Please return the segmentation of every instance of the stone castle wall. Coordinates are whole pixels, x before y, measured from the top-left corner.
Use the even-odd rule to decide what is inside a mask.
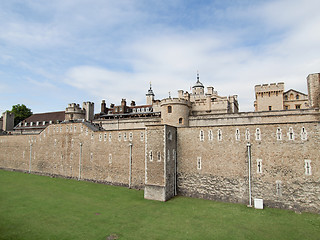
[[[144,150],[145,143],[144,136],[145,129],[98,131],[94,132],[83,123],[75,123],[73,124],[55,124],[48,127],[38,135],[34,135],[0,136],[0,143],[1,148],[0,157],[0,164],[1,168],[14,169],[29,172],[48,175],[56,175],[71,178],[82,179],[119,185],[129,186],[130,156],[130,142],[132,143],[131,168],[131,186],[135,188],[144,188],[145,159]]]
[[[84,123],[53,124],[37,135],[0,136],[0,167],[6,169],[14,169],[38,174],[55,175],[71,178],[102,182],[115,185],[129,186],[140,189],[145,188],[145,198],[165,201],[175,195],[175,187],[180,195],[214,199],[221,201],[249,204],[248,179],[248,141],[251,148],[251,164],[252,198],[263,198],[265,205],[305,211],[320,212],[320,190],[319,186],[320,172],[320,134],[319,111],[313,110],[302,110],[273,113],[248,113],[189,118],[191,127],[176,128],[166,125],[148,125],[144,128],[96,131]],[[152,150],[152,161],[149,155]]]
[[[320,190],[319,186],[320,172],[320,126],[318,121],[309,123],[289,124],[284,123],[274,124],[262,124],[231,126],[205,127],[178,128],[178,172],[178,194],[189,196],[239,203],[249,203],[248,166],[248,154],[247,143],[251,143],[251,164],[252,198],[264,198],[264,203],[269,206],[300,210],[306,210],[320,213]],[[311,175],[306,175],[306,161],[310,161]],[[281,129],[281,139],[277,140],[277,133]],[[289,139],[291,131],[294,139]],[[200,158],[201,167],[197,166]],[[257,132],[260,137],[257,141]],[[200,139],[203,134],[203,141]],[[260,167],[261,172],[257,171]]]

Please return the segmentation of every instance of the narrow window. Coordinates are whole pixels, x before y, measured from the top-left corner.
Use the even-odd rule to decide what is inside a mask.
[[[118,133],[118,141],[121,141],[121,137],[122,137],[121,133]]]
[[[93,140],[94,136],[93,131],[91,134],[91,140]]]
[[[112,135],[113,134],[109,133],[109,142],[113,141],[112,140]]]
[[[200,130],[200,141],[204,141],[204,134],[203,130]]]
[[[60,134],[62,131],[62,125],[60,128]]]
[[[239,129],[236,129],[235,136],[236,141],[239,141],[240,139],[240,133]]]
[[[123,134],[124,141],[127,141],[127,133],[126,132],[124,133]]]
[[[201,163],[201,157],[197,157],[197,169],[200,170],[201,170],[201,166],[202,168]]]
[[[131,131],[129,134],[129,141],[132,141],[133,139],[133,133]]]
[[[301,129],[301,140],[307,140],[307,132],[305,128],[303,126]]]
[[[70,128],[70,132],[72,132],[73,126],[71,124]]]
[[[74,132],[76,132],[76,126],[74,126]]]
[[[282,132],[281,128],[278,127],[276,132],[277,140],[282,140]]]
[[[273,110],[272,109],[272,106],[268,106],[269,111]]]
[[[71,142],[71,146],[73,149],[73,145],[74,141],[72,137]]]
[[[161,160],[161,152],[157,152],[157,159],[159,163]]]
[[[256,134],[256,140],[261,140],[261,132],[259,128],[257,128],[256,131],[255,136]]]
[[[57,139],[54,139],[54,145],[55,147],[57,143]]]
[[[172,152],[173,156],[173,160],[175,163],[176,159],[176,152],[174,148],[173,150],[173,154]]]
[[[83,125],[81,125],[81,134],[83,131]]]
[[[167,108],[167,112],[170,113],[172,113],[172,106],[168,106]]]
[[[305,175],[309,175],[308,176],[312,175],[311,168],[311,160],[305,160]]]
[[[250,141],[250,132],[248,128],[247,128],[245,133],[246,141]]]
[[[301,107],[301,105],[295,105],[296,110],[297,109],[300,109]]]
[[[140,135],[140,141],[143,141],[144,139],[144,132],[141,132]]]
[[[222,141],[222,133],[221,129],[218,129],[217,133],[217,137],[218,141]]]
[[[208,133],[208,137],[209,141],[212,141],[213,139],[213,134],[212,130],[209,130]]]
[[[88,135],[88,128],[86,128],[86,135]]]
[[[153,154],[151,149],[149,153],[149,159],[151,163],[153,160]]]
[[[257,159],[257,173],[262,173],[262,159]]]
[[[107,133],[104,133],[104,141],[107,141]]]
[[[70,155],[70,159],[72,162],[73,157],[73,153],[71,153]]]
[[[294,134],[293,129],[291,126],[289,129],[288,136],[289,140],[294,140]]]
[[[102,134],[100,132],[99,137],[99,141],[102,141]]]
[[[93,153],[90,153],[90,160],[92,163],[93,157]]]
[[[112,162],[112,154],[110,152],[109,157],[109,164],[113,163]]]
[[[66,132],[70,131],[69,130],[68,126],[66,126]]]
[[[299,95],[296,95],[296,100],[299,100]]]
[[[278,180],[276,182],[276,194],[277,196],[281,196],[282,195],[282,191],[281,182],[282,181]]]
[[[183,118],[179,118],[179,124],[183,124]]]
[[[170,160],[170,151],[168,149],[167,154],[167,162],[171,161]]]
[[[171,142],[172,138],[172,134],[170,130],[169,129],[167,137],[169,141],[170,140]]]

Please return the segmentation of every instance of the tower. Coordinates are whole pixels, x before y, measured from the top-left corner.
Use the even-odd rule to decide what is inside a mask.
[[[4,131],[8,132],[13,130],[14,124],[14,113],[6,112],[4,112],[3,115],[3,127],[2,127]],[[1,126],[0,128],[1,130]]]
[[[189,126],[189,121],[190,103],[188,100],[180,98],[166,98],[161,101],[161,113],[162,123],[177,127],[182,127]]]
[[[154,98],[155,95],[154,94],[152,89],[151,82],[150,83],[150,87],[147,94],[146,95],[146,104],[148,105],[152,105]]]
[[[310,108],[319,108],[320,106],[320,73],[315,73],[313,74],[309,74],[307,77],[308,94],[309,104]]]
[[[284,83],[280,82],[282,83],[273,83],[269,84],[257,85],[255,87],[255,91],[256,101],[254,102],[255,110],[256,111],[264,111],[279,110],[283,110],[283,101]]]
[[[192,94],[197,95],[204,95],[204,87],[202,83],[200,81],[199,72],[197,72],[197,80],[195,84],[192,88]]]
[[[85,120],[90,121],[92,121],[94,118],[94,103],[92,102],[83,102],[83,110],[85,110]]]

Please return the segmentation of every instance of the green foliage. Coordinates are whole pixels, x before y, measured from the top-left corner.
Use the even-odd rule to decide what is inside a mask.
[[[15,117],[14,121],[14,125],[16,125],[20,122],[29,117],[33,114],[32,113],[31,109],[28,108],[23,104],[12,105],[12,110],[10,112],[14,113]]]
[[[132,190],[122,187],[117,187],[68,179],[54,178],[0,170],[0,239],[87,239],[195,239],[279,239],[319,239],[320,233],[320,215],[307,213],[297,214],[291,211],[272,209],[257,210],[238,204],[233,204],[183,197],[177,197],[167,202],[150,201],[143,198],[143,191]]]

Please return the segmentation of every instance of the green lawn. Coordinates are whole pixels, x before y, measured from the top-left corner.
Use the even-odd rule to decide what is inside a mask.
[[[111,235],[120,239],[257,239],[320,239],[320,215],[303,213],[299,214],[289,211],[275,209],[255,210],[242,205],[216,202],[207,200],[177,197],[167,202],[150,201],[143,199],[143,191],[131,190],[124,188],[73,180],[32,175],[16,172],[11,172],[0,170],[0,239],[78,239],[101,239],[112,239]]]

